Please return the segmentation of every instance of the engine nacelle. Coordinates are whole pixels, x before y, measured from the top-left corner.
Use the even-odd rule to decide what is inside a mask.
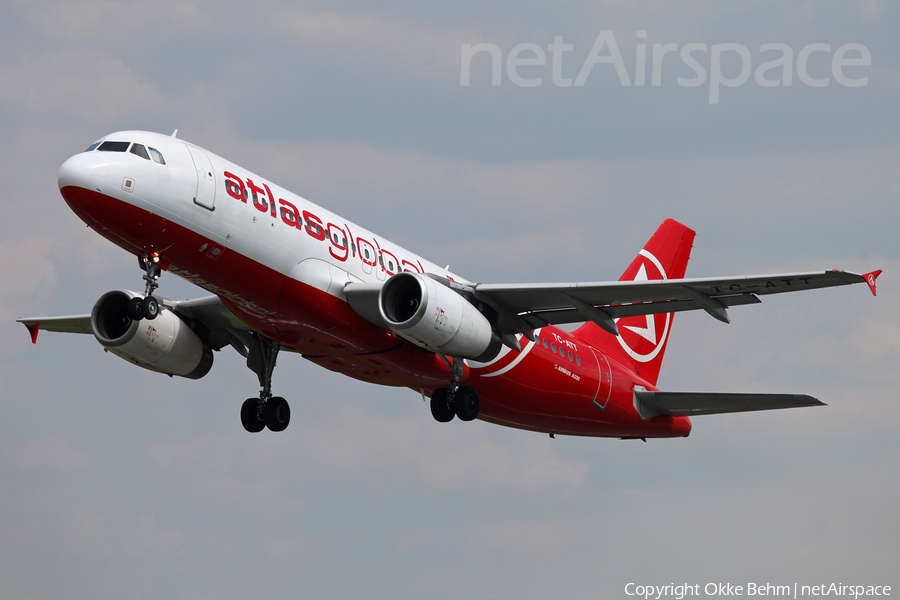
[[[94,305],[91,315],[91,326],[96,339],[110,352],[136,365],[149,370],[198,380],[208,373],[213,363],[213,352],[175,313],[162,309],[156,319],[135,321],[128,316],[129,301],[140,294],[133,292],[121,290],[105,293]]]
[[[485,316],[461,295],[429,277],[414,273],[405,272],[394,275],[383,285],[378,298],[378,306],[382,318],[396,334],[422,347],[442,354],[487,362],[498,354],[501,344]]]

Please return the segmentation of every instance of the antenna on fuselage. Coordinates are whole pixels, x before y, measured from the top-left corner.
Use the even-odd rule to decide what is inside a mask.
[[[176,128],[171,135],[171,137],[175,138],[177,137],[178,129]]]

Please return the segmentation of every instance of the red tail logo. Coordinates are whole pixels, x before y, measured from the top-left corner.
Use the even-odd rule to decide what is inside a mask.
[[[594,323],[589,322],[575,332],[577,336],[619,360],[631,360],[637,373],[652,385],[656,384],[673,320],[671,312],[662,314],[626,317],[617,320],[619,335],[615,338]],[[651,281],[683,278],[689,260],[695,232],[674,220],[669,219],[662,224],[625,271],[619,281]]]
[[[637,362],[644,363],[652,361],[661,353],[665,346],[672,321],[672,313],[659,314],[625,318],[618,320],[618,324],[620,335],[617,339],[627,354]],[[646,249],[641,249],[637,261],[637,272],[630,278],[635,281],[664,280],[668,279],[665,269],[658,259]],[[628,279],[630,274],[626,273],[623,279]]]

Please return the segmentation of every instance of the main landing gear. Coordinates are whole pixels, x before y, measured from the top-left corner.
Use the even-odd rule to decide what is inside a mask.
[[[152,294],[160,286],[157,282],[161,274],[160,258],[158,254],[143,253],[138,259],[139,265],[145,272],[143,278],[146,283],[144,297],[135,297],[130,300],[128,309],[129,317],[134,320],[154,320],[159,314],[159,302]]]
[[[435,420],[442,423],[451,421],[455,416],[464,421],[471,421],[478,417],[480,406],[480,400],[477,390],[470,386],[459,386],[464,365],[461,358],[454,358],[452,364],[445,360],[451,368],[452,377],[449,387],[436,389],[432,394],[430,405],[432,414]]]
[[[243,404],[241,410],[241,423],[248,432],[255,433],[261,432],[265,428],[275,432],[285,431],[290,421],[290,406],[283,397],[273,396],[271,392],[272,377],[280,347],[279,343],[267,337],[253,333],[247,357],[247,365],[258,377],[261,390],[258,398],[249,398]],[[145,273],[143,278],[146,283],[144,297],[135,297],[130,300],[128,308],[128,316],[134,320],[153,320],[160,314],[159,301],[152,294],[159,287],[158,280],[167,259],[156,254],[143,253],[138,259],[139,265]]]
[[[246,365],[256,373],[259,379],[261,390],[258,398],[248,398],[241,407],[241,421],[244,428],[251,433],[258,433],[267,427],[270,431],[277,432],[285,430],[289,424],[291,415],[289,403],[282,397],[272,396],[271,389],[272,376],[280,346],[278,342],[257,334],[253,334]]]

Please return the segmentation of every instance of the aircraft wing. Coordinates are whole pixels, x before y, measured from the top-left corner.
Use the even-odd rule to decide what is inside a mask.
[[[47,331],[69,333],[91,334],[92,330],[90,321],[91,315],[86,315],[55,317],[23,318],[17,319],[17,322],[23,323],[32,335],[33,342],[36,343],[37,334],[42,329]]]
[[[251,342],[250,329],[233,314],[217,295],[181,301],[173,301],[162,298],[159,299],[160,304],[177,314],[183,321],[193,324],[195,332],[212,348],[217,350],[230,344],[241,354],[246,357]],[[17,322],[23,323],[32,335],[32,342],[36,343],[38,333],[42,330],[67,333],[92,334],[91,315],[18,318]]]
[[[867,283],[875,295],[875,281],[881,270],[862,275],[838,270],[822,272],[800,273],[739,277],[559,284],[448,284],[464,294],[469,293],[476,299],[489,305],[501,315],[501,320],[518,323],[518,327],[499,327],[506,330],[531,328],[590,320],[616,336],[617,330],[614,320],[624,317],[702,309],[723,322],[728,322],[727,307],[761,302],[758,296],[862,283]]]
[[[170,308],[181,318],[189,323],[193,321],[198,324],[198,334],[211,347],[218,350],[227,345],[231,345],[237,351],[246,358],[251,344],[251,329],[236,317],[218,296],[214,295],[196,299],[172,302],[164,300],[160,303]]]
[[[644,420],[658,415],[679,416],[692,416],[701,415],[814,406],[825,406],[822,402],[808,395],[786,394],[720,393],[697,393],[650,391],[634,390],[635,408]]]

